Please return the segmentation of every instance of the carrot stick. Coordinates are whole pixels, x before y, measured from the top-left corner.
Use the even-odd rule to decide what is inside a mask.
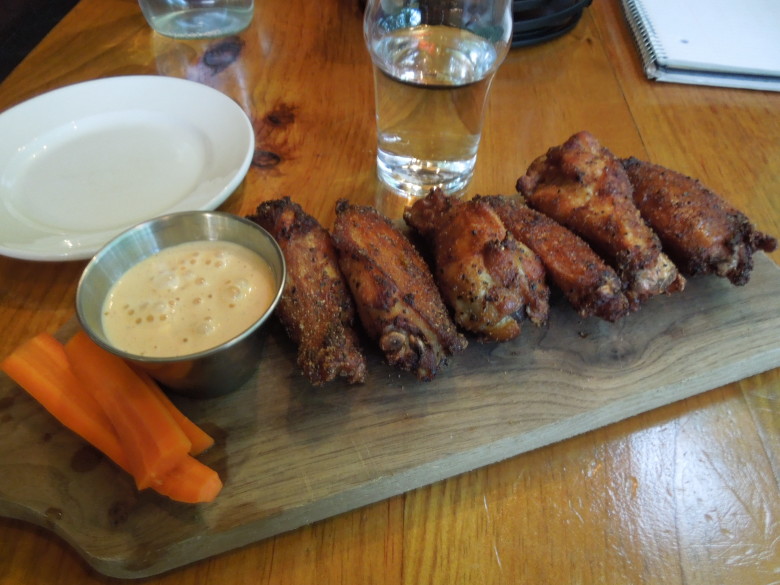
[[[116,431],[101,405],[85,387],[82,381],[75,375],[63,344],[47,333],[41,333],[19,346],[0,363],[0,368],[65,426],[101,451],[125,471],[132,473],[130,462]],[[174,500],[187,503],[212,502],[222,489],[222,483],[217,472],[187,454],[168,471],[155,477],[150,487]],[[181,414],[171,414],[175,419],[189,421],[184,426],[198,439],[201,449],[206,443],[213,444],[213,439]],[[163,395],[160,403],[178,411],[150,377],[150,391]]]
[[[74,372],[104,410],[114,427],[127,456],[130,468],[138,489],[154,486],[157,480],[167,474],[187,456],[192,444],[167,410],[128,364],[117,356],[102,349],[89,338],[85,332],[79,330],[65,345],[65,351]]]
[[[191,456],[187,456],[175,467],[166,474],[156,480],[154,489],[160,493],[176,501],[187,503],[201,503],[213,501],[221,490],[223,485],[216,471]]]
[[[35,399],[61,423],[98,449],[124,470],[129,470],[129,463],[113,427],[100,405],[82,386],[71,370],[62,344],[48,333],[41,333],[23,343],[0,363],[0,368]]]
[[[151,392],[159,399],[188,438],[192,444],[190,451],[190,455],[196,456],[204,452],[214,444],[214,439],[185,415],[179,409],[162,390],[153,378],[145,372],[136,369],[136,372],[148,387]]]

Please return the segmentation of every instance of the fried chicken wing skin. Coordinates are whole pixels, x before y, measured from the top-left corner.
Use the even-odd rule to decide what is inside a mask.
[[[529,206],[549,216],[573,231],[589,243],[595,252],[611,264],[623,281],[625,293],[633,310],[645,300],[655,295],[674,292],[684,288],[685,281],[673,263],[662,251],[660,241],[653,231],[643,220],[632,199],[632,186],[619,160],[590,133],[581,132],[574,135],[561,145],[550,148],[547,153],[533,161],[525,175],[518,179],[517,188],[524,196]]]
[[[515,239],[492,208],[483,201],[468,201],[446,196],[440,189],[433,189],[428,195],[418,200],[403,213],[406,223],[420,234],[432,247],[434,276],[445,303],[452,309],[455,322],[464,329],[475,334],[480,341],[506,341],[517,337],[521,331],[521,323],[526,316],[538,324],[545,322],[549,311],[549,292],[542,263],[531,250]]]
[[[629,303],[622,291],[622,283],[615,271],[598,256],[585,241],[568,229],[545,215],[528,207],[523,201],[502,196],[487,196],[478,198],[491,206],[515,238],[528,246],[541,260],[551,281],[558,286],[575,310],[583,317],[596,316],[611,322],[617,321],[628,313]]]
[[[427,265],[409,239],[373,208],[353,205],[341,199],[336,205],[336,218],[332,232],[335,245],[339,251],[339,261],[356,303],[358,314],[366,332],[378,343],[389,364],[414,373],[419,380],[430,381],[446,362],[447,357],[466,349],[466,338],[458,332],[447,311]]]
[[[287,282],[276,311],[289,337],[298,345],[297,362],[303,373],[313,385],[321,385],[343,376],[350,383],[363,383],[366,373],[366,361],[356,332],[353,328],[355,313],[354,305],[344,278],[338,265],[338,256],[330,235],[317,221],[288,197],[260,203],[255,214],[247,217],[265,228],[278,242],[283,252],[287,268]]]
[[[697,180],[662,166],[631,157],[621,161],[633,186],[633,199],[642,216],[658,235],[666,253],[686,275],[714,274],[726,278],[735,285],[743,285],[748,282],[753,265],[753,254],[758,250],[770,252],[776,249],[778,240],[757,230],[747,217]]]

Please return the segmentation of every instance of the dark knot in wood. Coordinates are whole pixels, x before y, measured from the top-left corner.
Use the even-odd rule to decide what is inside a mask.
[[[265,169],[275,168],[282,160],[278,154],[267,150],[256,149],[252,161],[252,165],[258,168]]]

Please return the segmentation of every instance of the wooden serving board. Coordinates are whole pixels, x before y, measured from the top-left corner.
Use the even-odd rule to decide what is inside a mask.
[[[226,486],[215,503],[197,506],[177,504],[153,493],[137,493],[127,476],[59,424],[10,380],[0,377],[0,514],[45,526],[66,540],[98,571],[114,577],[137,578],[156,574],[548,444],[749,376],[780,366],[780,269],[761,254],[750,284],[738,288],[715,276],[692,280],[684,293],[652,300],[638,312],[615,324],[578,317],[562,299],[554,299],[550,322],[544,329],[526,325],[520,339],[504,344],[472,344],[429,384],[384,365],[378,353],[369,349],[370,372],[366,384],[352,387],[338,383],[314,389],[297,372],[294,349],[277,326],[266,343],[262,365],[256,377],[233,395],[206,401],[177,400],[183,410],[217,437],[217,445],[202,458],[219,472]]]

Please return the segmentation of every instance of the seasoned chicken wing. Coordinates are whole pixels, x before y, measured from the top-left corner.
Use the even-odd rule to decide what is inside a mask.
[[[547,320],[549,290],[545,281],[545,272],[541,262],[533,252],[515,239],[492,208],[483,201],[474,200],[468,201],[446,196],[440,189],[432,189],[428,195],[418,200],[404,212],[404,220],[432,246],[433,254],[434,276],[446,304],[452,309],[456,323],[483,341],[504,341],[515,338],[520,333],[522,320],[527,316],[538,325]]]
[[[634,188],[633,199],[642,216],[658,235],[666,252],[686,275],[713,274],[728,278],[734,285],[742,285],[748,282],[753,265],[753,253],[758,250],[770,252],[776,248],[778,240],[757,230],[747,217],[697,180],[653,163],[645,162],[632,157],[621,161]]]
[[[366,361],[353,325],[355,311],[352,299],[338,264],[338,257],[330,235],[317,221],[288,197],[261,203],[254,214],[247,217],[265,228],[278,242],[285,258],[287,269],[287,282],[277,309],[277,313],[288,335],[298,345],[297,364],[312,384],[320,385],[333,380],[339,376],[344,377],[351,383],[363,382],[366,374]]]
[[[355,299],[358,313],[367,333],[377,341],[388,362],[392,365],[414,373],[421,380],[431,380],[449,356],[466,348],[468,342],[456,329],[448,314],[429,269],[417,250],[405,236],[373,208],[353,205],[341,199],[336,208],[337,215],[332,232],[335,245],[339,251],[340,265]]]
[[[642,218],[632,199],[632,187],[620,161],[589,132],[581,132],[574,135],[561,145],[553,147],[531,164],[525,175],[518,179],[517,188],[525,197],[530,206],[546,214],[575,232],[589,243],[595,251],[611,264],[621,278],[632,309],[636,309],[642,301],[655,295],[683,290],[685,281],[673,263],[662,251],[659,239]]]
[[[528,207],[522,200],[499,196],[478,197],[493,208],[509,231],[539,256],[552,282],[559,287],[572,306],[583,318],[592,315],[613,322],[626,315],[628,311],[628,301],[622,291],[622,283],[615,271],[596,254],[585,241],[568,229],[545,215]]]

